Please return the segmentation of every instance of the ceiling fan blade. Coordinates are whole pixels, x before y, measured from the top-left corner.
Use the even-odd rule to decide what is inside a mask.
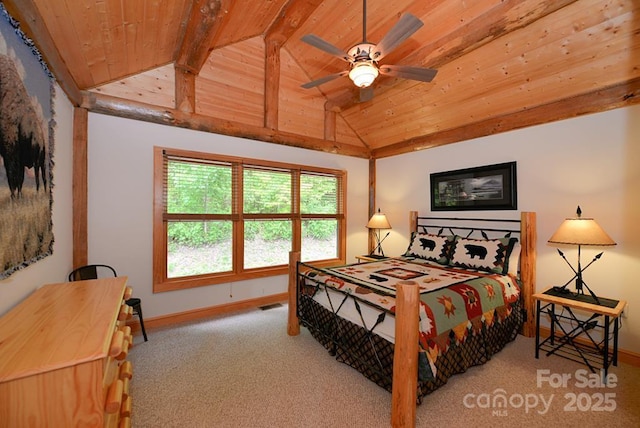
[[[348,74],[348,71],[344,71],[342,72],[336,73],[329,75],[323,77],[301,85],[301,87],[307,89],[315,87],[333,80],[339,77],[340,77],[344,76]]]
[[[377,45],[374,51],[373,58],[377,61],[390,53],[400,44],[424,25],[422,21],[410,13],[405,13],[399,20]]]
[[[359,98],[359,102],[362,103],[369,101],[373,98],[374,93],[373,91],[373,87],[369,86],[370,87],[360,88]]]
[[[339,58],[345,61],[349,62],[349,56],[345,52],[328,42],[317,36],[313,34],[307,34],[301,38],[302,41],[323,51]]]
[[[383,65],[378,68],[381,74],[394,77],[425,82],[431,82],[437,73],[437,70],[433,69],[418,67],[395,65]]]

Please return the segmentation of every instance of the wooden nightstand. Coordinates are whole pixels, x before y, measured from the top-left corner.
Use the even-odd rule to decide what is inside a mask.
[[[357,262],[358,263],[370,262],[382,260],[389,258],[389,257],[377,255],[359,255],[361,256],[356,256]]]
[[[627,301],[599,298],[597,303],[590,295],[577,294],[567,290],[563,290],[553,287],[542,293],[534,294],[533,297],[536,301],[536,340],[535,357],[538,358],[541,350],[546,352],[547,356],[554,354],[574,361],[586,364],[593,373],[598,369],[603,369],[605,380],[609,365],[617,366],[618,340],[618,333],[620,325],[620,317]],[[540,318],[542,313],[548,315],[550,320],[550,333],[548,337],[540,341]],[[611,323],[613,326],[613,344],[610,350]],[[602,340],[593,337],[598,330],[602,333]],[[578,318],[574,311],[586,313]]]

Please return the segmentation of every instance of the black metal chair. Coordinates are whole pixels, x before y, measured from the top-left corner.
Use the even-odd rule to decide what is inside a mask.
[[[90,265],[82,266],[77,268],[70,273],[68,277],[69,281],[78,281],[83,280],[96,279],[107,276],[118,276],[114,268],[108,265],[98,264],[92,264]],[[147,341],[147,336],[144,324],[141,306],[141,298],[128,298],[125,302],[128,306],[132,307],[133,311],[139,318],[142,333],[145,341]]]

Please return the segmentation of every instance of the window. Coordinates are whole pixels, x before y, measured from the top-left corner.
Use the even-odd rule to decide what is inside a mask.
[[[287,273],[290,250],[301,251],[301,260],[332,263],[345,260],[346,234],[344,213],[346,172],[342,171],[161,148],[156,147],[154,154],[154,291],[166,291]]]

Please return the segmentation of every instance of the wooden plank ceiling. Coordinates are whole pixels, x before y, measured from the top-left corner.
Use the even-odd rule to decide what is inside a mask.
[[[422,20],[425,25],[380,62],[438,69],[437,77],[427,83],[380,76],[373,85],[374,97],[368,102],[359,102],[358,91],[346,75],[309,90],[299,87],[305,82],[348,69],[349,64],[299,40],[312,33],[345,51],[363,40],[363,3],[358,0],[135,0],[4,0],[5,5],[39,47],[65,92],[74,104],[98,112],[289,145],[374,159],[637,103],[640,89],[640,2],[632,0],[368,0],[366,39],[372,43],[380,41],[406,11]]]

